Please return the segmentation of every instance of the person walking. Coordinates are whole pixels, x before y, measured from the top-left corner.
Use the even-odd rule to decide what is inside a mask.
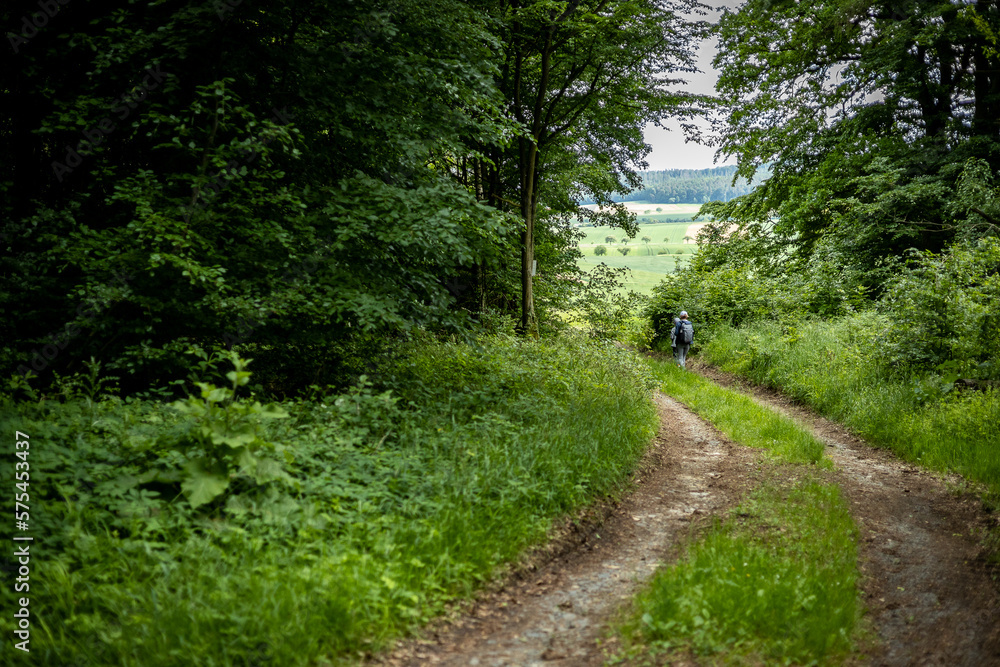
[[[693,324],[689,321],[687,311],[681,311],[679,320],[677,320],[672,336],[675,347],[677,362],[681,368],[686,370],[686,357],[693,339]]]
[[[671,338],[672,356],[676,359],[677,352],[676,347],[677,344],[676,339],[676,328],[679,321],[680,321],[678,317],[674,317],[670,337]]]

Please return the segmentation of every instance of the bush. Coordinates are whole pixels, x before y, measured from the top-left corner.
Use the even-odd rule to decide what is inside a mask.
[[[636,312],[640,310],[644,297],[633,291],[624,292],[622,279],[629,271],[625,268],[612,268],[602,263],[584,275],[584,282],[570,303],[570,307],[579,317],[591,337],[607,340],[619,338],[629,327],[629,323]]]
[[[196,654],[201,665],[324,664],[371,650],[440,612],[448,601],[467,594],[544,536],[551,518],[623,487],[656,426],[647,370],[633,355],[610,344],[576,338],[536,342],[497,337],[472,345],[428,342],[410,348],[383,371],[384,383],[376,388],[366,377],[347,392],[314,387],[314,396],[265,407],[244,394],[251,379],[244,367],[229,372],[227,388],[202,383],[191,398],[172,404],[77,395],[66,401],[5,401],[0,419],[8,433],[18,430],[30,436],[32,566],[31,593],[34,665],[174,665]],[[14,587],[3,587],[0,604],[13,608]],[[13,616],[0,620],[3,633],[13,637]],[[8,494],[3,509],[13,513],[13,494]]]
[[[890,324],[885,349],[894,360],[923,370],[947,363],[946,370],[958,377],[1000,380],[1000,288],[1000,242],[993,238],[986,239],[958,244],[941,255],[914,252],[906,269],[890,283],[879,305],[888,316]]]

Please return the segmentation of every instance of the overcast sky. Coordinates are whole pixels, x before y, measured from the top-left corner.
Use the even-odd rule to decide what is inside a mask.
[[[648,125],[645,129],[645,140],[653,147],[646,159],[650,170],[683,169],[702,169],[729,164],[735,164],[735,160],[713,162],[715,155],[715,149],[691,142],[685,143],[683,131],[675,120],[664,121],[664,128]],[[702,43],[698,53],[698,66],[702,73],[687,75],[689,82],[688,89],[693,93],[713,94],[717,73],[713,70],[711,62],[717,51],[717,40],[713,38]],[[702,0],[712,6],[725,6],[735,9],[741,2],[737,0]],[[711,21],[717,20],[719,13],[714,13],[707,17]]]

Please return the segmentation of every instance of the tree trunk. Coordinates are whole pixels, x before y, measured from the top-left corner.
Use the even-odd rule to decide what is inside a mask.
[[[522,236],[521,280],[522,286],[520,334],[538,338],[538,330],[533,298],[533,284],[532,273],[534,258],[534,234],[535,202],[534,191],[537,162],[537,147],[532,139],[523,137],[519,139],[520,147],[519,169],[520,173],[520,206],[525,225]]]

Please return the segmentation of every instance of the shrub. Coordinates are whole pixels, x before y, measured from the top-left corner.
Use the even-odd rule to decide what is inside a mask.
[[[890,283],[879,305],[889,318],[890,325],[885,348],[895,361],[926,369],[943,364],[958,377],[989,379],[1000,379],[1000,287],[1000,242],[992,237],[958,244],[941,255],[914,252],[906,269]]]
[[[269,664],[300,665],[347,661],[440,612],[448,601],[467,594],[544,535],[552,517],[622,488],[653,432],[657,417],[647,394],[652,385],[644,365],[624,349],[580,337],[534,342],[498,337],[470,345],[421,341],[384,368],[382,387],[365,378],[347,392],[314,387],[314,396],[265,407],[243,393],[250,385],[246,367],[230,371],[227,389],[202,382],[193,397],[170,406],[156,401],[104,399],[79,393],[64,400],[3,402],[0,419],[6,432],[30,434],[32,561],[31,595],[36,665],[173,665],[194,655],[205,665]],[[12,609],[13,586],[2,588],[0,604]],[[12,637],[14,617],[5,615],[0,630]],[[3,507],[13,513],[13,494],[8,494]]]

